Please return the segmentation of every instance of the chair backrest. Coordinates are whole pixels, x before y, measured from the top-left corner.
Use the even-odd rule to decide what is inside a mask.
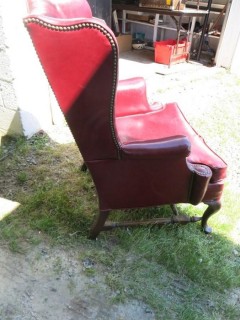
[[[65,19],[82,17],[91,18],[92,14],[89,4],[84,0],[40,0],[42,1],[36,0],[27,0],[28,10],[30,14],[39,15],[44,15],[49,17],[62,18],[67,18]]]
[[[85,161],[118,158],[119,144],[115,133],[114,112],[114,107],[118,73],[118,48],[114,35],[104,22],[92,17],[91,10],[86,0],[28,0],[29,14],[24,20],[46,75],[80,150]]]

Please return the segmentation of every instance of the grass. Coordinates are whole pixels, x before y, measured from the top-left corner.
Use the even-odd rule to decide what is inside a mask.
[[[214,122],[216,131],[221,133],[221,144],[218,144],[218,150],[229,163],[230,178],[226,184],[223,200],[223,207],[219,214],[212,217],[210,221],[215,233],[207,236],[202,233],[198,224],[191,224],[184,226],[167,226],[160,229],[152,227],[123,230],[119,229],[108,233],[102,233],[97,242],[87,240],[88,231],[98,209],[96,192],[90,175],[79,170],[82,161],[75,144],[61,145],[54,144],[45,134],[38,134],[28,140],[20,138],[9,142],[0,148],[0,172],[1,196],[18,202],[22,205],[14,212],[0,222],[0,244],[9,246],[12,251],[22,253],[45,240],[55,246],[61,245],[63,251],[71,247],[82,247],[79,261],[92,262],[83,272],[89,277],[95,277],[99,274],[104,277],[105,283],[112,292],[112,303],[124,302],[130,299],[137,299],[149,306],[149,312],[154,312],[156,319],[209,320],[225,319],[234,320],[240,318],[240,304],[231,298],[233,293],[240,294],[240,248],[239,189],[232,187],[233,178],[237,172],[235,165],[239,153],[240,137],[230,132],[237,132],[240,109],[234,109],[232,116],[229,112],[225,118],[221,116],[219,105],[216,114],[213,110],[212,118],[220,114],[218,120]],[[132,215],[170,215],[169,207],[135,210]],[[185,205],[178,205],[179,210],[195,216],[206,208],[202,204],[196,207]],[[215,139],[214,128],[209,126],[209,122],[198,123],[202,131],[209,130],[209,139]],[[62,261],[58,257],[53,266],[56,274],[62,271]],[[234,145],[236,154],[228,150]]]

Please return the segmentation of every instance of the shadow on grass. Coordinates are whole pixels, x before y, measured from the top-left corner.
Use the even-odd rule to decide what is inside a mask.
[[[232,192],[228,186],[225,191],[223,209],[209,221],[216,232],[206,236],[201,232],[199,223],[184,226],[168,225],[161,228],[149,227],[130,229],[120,229],[100,234],[98,241],[87,240],[88,231],[98,211],[98,203],[95,189],[90,174],[79,171],[82,160],[75,144],[59,145],[50,141],[46,135],[36,136],[29,140],[20,139],[12,144],[8,144],[3,150],[13,150],[0,164],[1,196],[21,203],[19,208],[0,222],[1,242],[8,245],[14,251],[20,252],[47,239],[50,243],[63,246],[63,250],[68,250],[69,247],[86,246],[86,257],[94,260],[97,265],[101,266],[98,271],[103,273],[109,287],[117,292],[116,302],[136,297],[149,305],[155,312],[157,319],[180,319],[240,319],[239,301],[230,297],[236,291],[239,295],[240,279],[239,219],[236,215],[240,194]],[[152,208],[137,210],[126,210],[123,217],[133,219],[167,216],[172,214],[169,206],[158,208]],[[198,206],[178,205],[179,212],[191,215],[201,215],[205,208],[202,204]],[[122,218],[122,212],[115,212],[113,216]]]

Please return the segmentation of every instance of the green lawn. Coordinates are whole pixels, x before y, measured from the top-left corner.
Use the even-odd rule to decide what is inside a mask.
[[[81,157],[75,144],[61,145],[54,143],[44,134],[38,134],[28,140],[22,138],[7,141],[0,149],[0,196],[20,203],[19,208],[0,221],[0,244],[7,245],[12,251],[24,253],[43,241],[47,241],[54,246],[61,246],[65,251],[70,247],[82,247],[80,258],[93,260],[98,267],[87,271],[89,278],[98,272],[104,275],[105,283],[116,293],[112,303],[124,302],[133,297],[143,301],[155,312],[156,319],[211,320],[223,319],[236,320],[240,319],[240,301],[235,297],[240,297],[240,221],[239,206],[240,202],[239,171],[240,139],[239,135],[240,103],[240,91],[235,91],[231,108],[226,111],[220,103],[207,113],[209,121],[195,121],[201,132],[208,132],[208,142],[217,140],[217,150],[229,164],[229,177],[226,183],[221,211],[208,220],[215,231],[210,235],[206,235],[201,232],[199,223],[182,226],[173,225],[160,228],[154,227],[119,230],[101,233],[97,241],[87,240],[88,231],[98,209],[97,199],[94,186],[90,175],[80,171]],[[155,216],[171,214],[169,207],[135,210],[134,215],[150,214]],[[178,208],[190,215],[200,215],[205,207],[202,203],[196,207],[181,204]],[[225,72],[223,77],[231,78],[236,88],[240,89],[239,81]],[[223,81],[219,75],[214,81]]]

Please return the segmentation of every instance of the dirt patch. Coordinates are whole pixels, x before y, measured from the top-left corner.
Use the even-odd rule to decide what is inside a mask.
[[[150,308],[140,301],[136,300],[129,301],[124,304],[113,304],[112,302],[116,293],[110,290],[104,283],[104,279],[100,275],[88,276],[84,274],[85,269],[89,267],[86,261],[79,259],[79,250],[72,250],[67,252],[63,250],[40,245],[36,247],[26,254],[14,254],[3,248],[0,249],[0,263],[1,267],[0,278],[0,319],[5,320],[22,320],[45,319],[49,320],[62,319],[66,320],[93,319],[108,319],[117,320],[126,319],[133,320],[137,319],[142,320],[150,320],[155,319],[154,315]]]

